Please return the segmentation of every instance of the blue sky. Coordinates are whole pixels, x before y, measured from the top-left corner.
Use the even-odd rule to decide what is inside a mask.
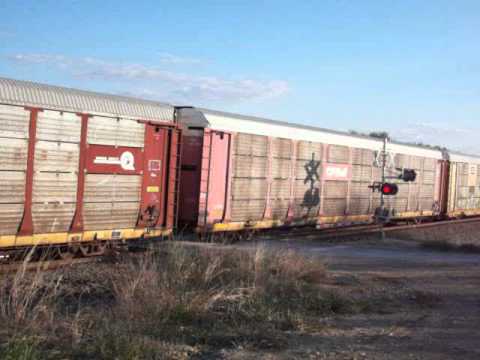
[[[183,104],[195,105],[342,130],[388,130],[395,138],[446,145],[464,151],[480,153],[480,144],[477,140],[480,126],[480,0],[422,0],[362,1],[330,0],[306,1],[262,0],[226,1],[145,1],[127,2],[107,0],[58,1],[20,1],[0,0],[0,76],[44,82],[58,85],[137,96]]]

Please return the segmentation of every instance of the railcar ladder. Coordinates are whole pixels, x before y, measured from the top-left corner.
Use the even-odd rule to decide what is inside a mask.
[[[179,214],[179,203],[180,189],[181,175],[182,153],[182,148],[183,150],[182,143],[183,145],[182,139],[182,135],[181,130],[177,130],[177,150],[176,148],[177,153],[175,165],[175,175],[174,198],[174,213],[173,211],[175,217],[174,222],[174,226],[175,230],[178,226]]]
[[[211,161],[212,141],[212,134],[209,130],[205,130],[203,140],[202,152],[201,173],[200,188],[199,211],[199,225],[205,227],[207,223],[208,215],[208,202],[209,190]]]

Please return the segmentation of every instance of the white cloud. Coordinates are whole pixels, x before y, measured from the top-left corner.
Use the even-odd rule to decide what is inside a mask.
[[[204,103],[213,101],[234,102],[250,100],[262,100],[276,98],[286,94],[289,90],[288,83],[281,80],[233,79],[211,76],[200,76],[171,71],[158,67],[139,64],[126,64],[110,62],[91,57],[73,58],[61,55],[37,54],[18,54],[8,57],[17,64],[30,65],[44,65],[54,66],[76,77],[87,79],[97,79],[110,82],[121,81],[128,81],[128,89],[121,92],[151,94],[150,98],[156,98],[157,94],[163,97],[158,99],[163,100],[194,103],[198,101]],[[172,63],[176,61],[185,61],[170,55],[166,59]]]
[[[170,53],[162,52],[158,54],[159,56],[159,60],[160,62],[165,64],[182,65],[199,65],[205,63],[205,61],[201,59],[182,57]]]
[[[403,141],[424,143],[424,144],[445,146],[453,150],[480,154],[480,145],[477,139],[480,132],[480,128],[456,127],[455,122],[449,123],[426,121],[421,121],[414,123],[408,123],[399,128],[388,130],[393,138]]]

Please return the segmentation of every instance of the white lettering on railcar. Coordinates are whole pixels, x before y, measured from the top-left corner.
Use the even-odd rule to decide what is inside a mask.
[[[134,155],[129,151],[124,151],[120,157],[110,156],[96,156],[94,160],[94,164],[113,165],[119,165],[125,170],[135,170],[135,166]]]

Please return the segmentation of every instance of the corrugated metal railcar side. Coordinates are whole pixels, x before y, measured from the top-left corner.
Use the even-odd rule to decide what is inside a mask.
[[[450,171],[448,197],[447,216],[454,217],[480,215],[480,157],[451,152],[449,155],[450,161]]]
[[[196,175],[201,184],[198,194],[191,194],[190,203],[198,199],[199,218],[197,224],[202,229],[221,231],[245,228],[260,228],[291,224],[337,225],[371,221],[376,208],[380,205],[380,196],[368,187],[373,181],[381,181],[381,169],[379,164],[382,142],[372,138],[351,136],[346,134],[316,128],[205,110],[200,111],[189,109],[180,112],[179,121],[187,128],[195,128],[197,138],[203,145],[193,152],[202,154],[202,160]],[[395,218],[400,218],[435,215],[439,212],[441,152],[427,149],[397,144],[389,144],[388,174],[394,176],[397,167],[413,167],[419,175],[415,183],[408,184],[393,180],[400,186],[399,194],[385,201]]]
[[[112,239],[123,239],[165,234],[171,231],[173,224],[174,191],[178,136],[173,120],[174,108],[169,105],[0,78],[0,248]]]

